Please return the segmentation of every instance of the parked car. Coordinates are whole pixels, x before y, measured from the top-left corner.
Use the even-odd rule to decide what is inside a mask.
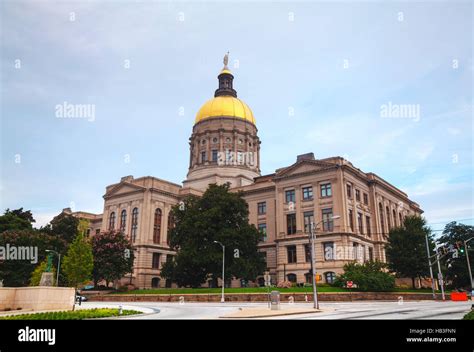
[[[88,300],[87,297],[81,295],[79,291],[76,291],[76,303],[83,302],[87,301]]]

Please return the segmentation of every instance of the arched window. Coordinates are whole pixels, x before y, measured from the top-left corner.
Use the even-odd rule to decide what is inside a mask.
[[[109,231],[110,231],[114,230],[115,226],[115,222],[116,218],[115,212],[111,212],[113,213],[110,213],[109,220]]]
[[[396,225],[396,220],[397,222],[396,214],[395,210],[392,210],[392,216],[394,224],[395,227]]]
[[[171,243],[170,242],[170,232],[174,227],[174,217],[171,211],[168,216],[168,223],[167,244]]]
[[[290,282],[295,283],[297,282],[297,278],[296,274],[292,273],[291,273],[287,275],[287,280]]]
[[[132,212],[131,232],[131,238],[132,242],[135,242],[137,236],[138,226],[138,208],[134,208]]]
[[[325,273],[324,274],[324,275],[326,283],[331,284],[333,284],[336,278],[336,274],[333,272],[327,272]]]
[[[382,234],[385,234],[385,228],[384,217],[384,213],[382,203],[379,203],[379,210],[380,220],[381,230]]]
[[[152,278],[151,284],[152,288],[159,288],[160,280],[161,279],[157,277],[153,277],[155,278]]]
[[[122,209],[120,220],[120,232],[125,233],[126,229],[126,221],[127,213],[125,209],[123,211]]]
[[[387,223],[388,225],[388,231],[386,232],[390,231],[391,227],[392,227],[391,224],[390,212],[388,206],[386,208]]]
[[[157,208],[155,211],[154,218],[154,223],[153,238],[153,242],[157,244],[161,243],[160,242],[161,227],[162,217],[162,213],[161,209]]]
[[[401,228],[403,226],[404,226],[402,215],[403,214],[399,213],[399,220]]]

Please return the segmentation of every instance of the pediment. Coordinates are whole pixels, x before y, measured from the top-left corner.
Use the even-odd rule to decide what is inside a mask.
[[[108,191],[104,196],[104,198],[106,198],[114,196],[118,196],[122,194],[127,194],[135,192],[143,192],[147,189],[146,188],[141,186],[135,185],[131,183],[127,182],[121,182]]]
[[[318,171],[336,166],[335,164],[317,160],[302,160],[288,167],[277,172],[276,177],[284,177],[312,172]]]

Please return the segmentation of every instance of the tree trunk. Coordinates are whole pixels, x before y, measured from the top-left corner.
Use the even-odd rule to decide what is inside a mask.
[[[415,289],[416,289],[415,284],[415,277],[410,278],[412,279],[412,288]]]

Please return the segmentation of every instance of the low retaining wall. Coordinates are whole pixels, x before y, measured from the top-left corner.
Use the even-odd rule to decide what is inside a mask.
[[[65,310],[72,310],[74,306],[75,292],[75,288],[59,287],[53,287],[40,286],[36,287],[26,287],[10,288],[6,287],[0,288],[0,311],[11,310]]]
[[[113,301],[128,302],[178,302],[182,300],[189,302],[220,302],[221,294],[111,294],[107,295],[88,296],[90,301],[94,301],[109,302]],[[407,300],[433,300],[432,293],[405,293],[383,292],[355,292],[353,293],[339,292],[337,293],[319,293],[318,297],[320,301],[359,301],[370,300],[399,301],[400,299]],[[268,295],[263,293],[250,293],[246,294],[242,293],[230,293],[225,295],[225,300],[231,302],[262,302],[268,300]],[[281,302],[291,302],[289,301],[299,302],[312,301],[312,294],[298,293],[281,293]],[[441,300],[441,296],[439,293],[436,298]],[[446,299],[450,299],[449,295],[446,295]]]

